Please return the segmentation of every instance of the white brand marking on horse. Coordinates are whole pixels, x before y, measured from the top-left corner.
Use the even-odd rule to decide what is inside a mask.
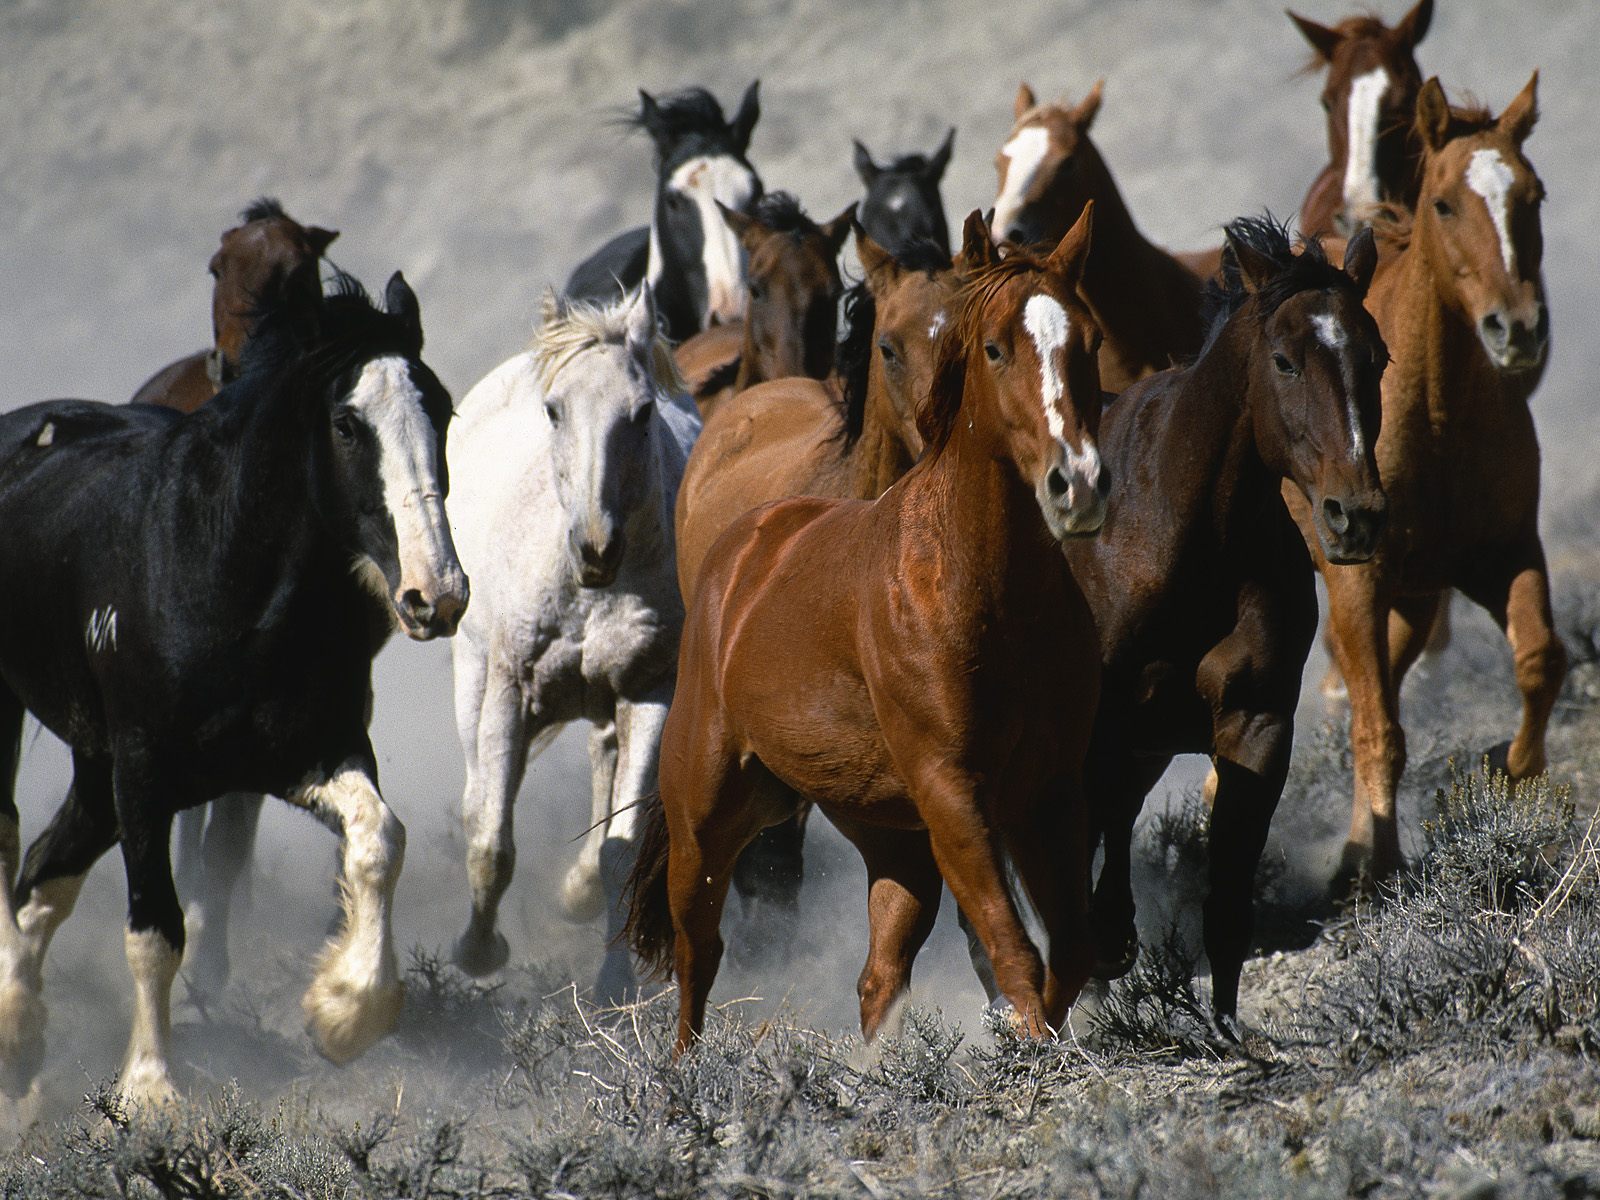
[[[55,429],[54,422],[47,421],[41,429],[36,440],[36,445],[41,448],[48,447],[53,444]]]
[[[113,606],[108,605],[91,612],[85,631],[85,644],[92,653],[116,652],[117,647],[117,624],[118,614]]]
[[[1022,208],[1025,197],[1042,164],[1049,147],[1049,132],[1044,126],[1030,125],[1016,133],[1001,149],[1001,154],[1008,159],[1002,190],[995,202],[991,231],[996,239],[1005,238],[1010,225]]]
[[[1379,130],[1380,102],[1391,82],[1385,68],[1379,67],[1352,80],[1348,103],[1348,143],[1344,182],[1344,202],[1347,208],[1356,209],[1376,205],[1380,199],[1377,171],[1377,145]]]
[[[1032,337],[1040,364],[1042,402],[1050,434],[1059,441],[1065,441],[1065,423],[1058,406],[1064,392],[1064,381],[1056,366],[1056,355],[1065,349],[1068,330],[1068,317],[1062,305],[1054,297],[1041,294],[1030,297],[1024,308],[1024,326]]]
[[[702,235],[702,261],[707,287],[706,310],[700,315],[703,325],[709,325],[713,316],[725,322],[743,317],[747,300],[740,243],[716,209],[717,202],[732,210],[743,211],[755,192],[751,169],[728,155],[693,157],[674,169],[665,187],[691,201],[698,211]],[[653,240],[652,250],[659,259],[659,244]],[[653,282],[660,276],[659,267],[650,274]]]
[[[1515,258],[1509,230],[1509,192],[1515,178],[1514,172],[1505,162],[1498,151],[1493,149],[1480,149],[1473,154],[1465,174],[1466,185],[1484,199],[1499,237],[1504,264],[1509,275],[1515,276]]]

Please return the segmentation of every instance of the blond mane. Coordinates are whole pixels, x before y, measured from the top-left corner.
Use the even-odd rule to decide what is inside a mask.
[[[620,345],[625,342],[629,311],[639,298],[636,288],[607,305],[563,298],[548,290],[543,300],[540,323],[533,332],[527,349],[534,354],[540,387],[548,391],[559,371],[576,358],[591,349],[609,344]],[[650,380],[659,389],[670,394],[679,394],[687,390],[668,342],[658,329],[652,341],[649,363]]]

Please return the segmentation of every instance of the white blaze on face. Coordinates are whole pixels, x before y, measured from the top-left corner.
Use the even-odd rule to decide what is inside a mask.
[[[702,235],[702,262],[707,288],[706,310],[701,315],[702,326],[709,326],[714,318],[723,323],[744,318],[747,296],[740,243],[717,211],[717,203],[736,211],[742,211],[754,195],[754,181],[750,169],[728,155],[693,157],[675,168],[665,187],[692,202],[698,214]],[[660,248],[657,236],[652,229],[652,282],[660,276]]]
[[[405,360],[399,357],[384,357],[366,363],[350,396],[350,406],[375,435],[379,445],[379,467],[385,506],[394,523],[400,566],[400,595],[414,588],[430,603],[436,603],[444,593],[459,594],[465,581],[452,543],[436,471],[437,439]]]
[[[1067,315],[1061,303],[1053,297],[1040,294],[1030,298],[1024,306],[1023,323],[1033,341],[1040,366],[1041,401],[1050,435],[1062,448],[1070,486],[1069,505],[1074,508],[1093,499],[1100,476],[1101,462],[1097,448],[1091,444],[1081,449],[1074,448],[1066,439],[1066,422],[1060,406],[1065,393],[1064,365],[1069,323]]]
[[[1381,200],[1377,170],[1377,151],[1381,99],[1391,84],[1387,71],[1380,67],[1353,79],[1348,101],[1348,144],[1343,190],[1346,209],[1357,210],[1375,205]]]
[[[1467,186],[1484,199],[1500,240],[1502,256],[1507,273],[1515,279],[1515,256],[1509,229],[1509,194],[1516,175],[1498,151],[1493,149],[1480,149],[1473,153],[1465,175]]]
[[[1348,334],[1339,319],[1331,313],[1314,314],[1311,319],[1318,340],[1328,347],[1343,364],[1343,351],[1348,343]],[[1352,398],[1347,414],[1353,457],[1359,461],[1364,454],[1364,441],[1358,412]],[[1347,373],[1346,378],[1353,378],[1353,374]]]
[[[944,310],[939,310],[934,315],[928,329],[929,342],[936,343],[947,324],[947,316]]]
[[[990,232],[997,240],[1005,237],[1012,223],[1023,208],[1025,199],[1049,149],[1049,132],[1044,126],[1030,125],[1017,132],[1000,150],[1008,160],[1000,194],[996,198]]]

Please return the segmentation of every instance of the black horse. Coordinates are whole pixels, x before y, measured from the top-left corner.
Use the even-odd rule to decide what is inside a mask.
[[[931,241],[949,254],[949,231],[938,187],[951,158],[955,130],[952,126],[939,148],[930,156],[910,153],[880,167],[860,140],[854,141],[854,166],[866,190],[857,218],[874,241],[896,255],[913,243]]]
[[[170,992],[186,939],[167,848],[174,813],[236,790],[276,794],[311,812],[342,836],[343,927],[325,949],[303,1007],[320,1051],[338,1063],[357,1056],[392,1027],[402,1000],[389,913],[404,850],[404,828],[380,797],[368,732],[371,658],[395,623],[417,640],[454,633],[468,597],[443,508],[449,394],[421,359],[422,329],[416,296],[396,272],[380,311],[348,277],[337,280],[318,312],[267,310],[245,356],[244,373],[195,414],[67,400],[33,405],[0,417],[0,560],[12,615],[0,631],[0,853],[5,911],[0,917],[0,1084],[13,1093],[26,1089],[44,1057],[40,961],[94,861],[120,841],[129,895],[126,949],[134,985],[134,1024],[119,1089],[147,1101],[173,1093],[167,1066]],[[13,891],[19,844],[14,779],[25,710],[67,742],[73,755],[73,787],[49,826],[30,848]]]
[[[762,182],[745,155],[759,114],[758,80],[749,85],[731,123],[715,98],[703,88],[691,87],[658,100],[641,89],[639,111],[626,122],[647,132],[654,143],[657,183],[651,227],[630,230],[610,240],[574,270],[564,289],[570,298],[609,303],[647,278],[653,286],[659,317],[669,338],[679,342],[709,326],[742,318],[747,301],[740,244],[721,218],[716,205],[743,212],[762,194]]]

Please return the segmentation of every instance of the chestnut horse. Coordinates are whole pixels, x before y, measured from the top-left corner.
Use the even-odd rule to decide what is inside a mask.
[[[1329,160],[1309,189],[1300,212],[1300,228],[1305,234],[1349,236],[1379,203],[1394,202],[1409,208],[1416,201],[1420,150],[1412,135],[1416,98],[1423,82],[1413,51],[1428,31],[1434,0],[1420,0],[1393,29],[1374,16],[1356,15],[1329,28],[1289,11],[1288,15],[1314,50],[1308,69],[1328,68],[1320,102],[1327,116]]]
[[[1541,458],[1528,401],[1544,366],[1549,324],[1541,275],[1540,180],[1520,148],[1537,120],[1535,75],[1497,120],[1483,109],[1453,110],[1436,78],[1426,82],[1417,100],[1416,131],[1422,150],[1421,192],[1413,215],[1378,222],[1382,253],[1368,300],[1393,359],[1382,386],[1382,429],[1375,452],[1392,516],[1372,563],[1330,571],[1324,550],[1311,533],[1312,514],[1302,496],[1285,492],[1328,585],[1330,641],[1350,694],[1356,795],[1341,874],[1389,875],[1403,865],[1394,801],[1407,756],[1398,705],[1401,681],[1421,650],[1443,595],[1453,587],[1487,610],[1508,636],[1523,704],[1520,728],[1504,755],[1510,774],[1521,779],[1545,769],[1545,728],[1565,673],[1565,654],[1552,622],[1545,557],[1537,526]]]
[[[854,203],[823,227],[813,223],[790,193],[774,192],[763,196],[748,215],[718,205],[723,221],[738,238],[745,257],[749,304],[744,319],[700,332],[679,345],[675,359],[704,420],[730,396],[763,381],[801,375],[819,380],[833,371],[838,307],[842,286],[837,259],[853,221]]]
[[[934,336],[948,324],[956,287],[951,261],[938,247],[926,243],[906,249],[908,261],[894,259],[857,226],[857,251],[867,274],[846,299],[847,334],[840,348],[840,372],[827,382],[795,377],[760,385],[736,397],[709,420],[686,467],[675,513],[678,576],[683,597],[691,598],[706,551],[735,518],[765,502],[800,495],[874,499],[909,469],[924,450],[914,414],[932,381]],[[804,813],[763,831],[739,862],[734,884],[748,907],[764,904],[792,911],[802,882]],[[983,236],[981,218],[974,214],[968,227]]]
[[[1022,1027],[1037,1036],[1061,1022],[1092,966],[1087,907],[1087,813],[1080,775],[1098,694],[1099,658],[1092,618],[1059,550],[1060,542],[1097,531],[1107,511],[1095,435],[1100,406],[1094,321],[1075,294],[1090,238],[1088,211],[1046,260],[1024,252],[980,269],[963,289],[960,311],[940,342],[934,384],[917,420],[928,449],[922,461],[877,501],[792,498],[744,514],[711,549],[686,617],[674,700],[662,735],[659,797],[647,804],[628,927],[632,947],[658,972],[672,959],[679,988],[678,1054],[698,1035],[722,950],[719,923],[736,856],[760,829],[793,813],[795,793],[815,802],[859,849],[868,870],[871,949],[858,985],[863,1033],[871,1039],[909,980],[913,958],[930,932],[945,881],[974,923]],[[1029,940],[1007,885],[1001,851],[1008,850],[1050,937],[1046,961]]]
[[[1349,242],[1343,271],[1329,264],[1315,241],[1296,254],[1285,231],[1269,221],[1239,220],[1227,226],[1227,284],[1212,288],[1212,333],[1195,364],[1148,377],[1118,396],[1101,415],[1100,447],[1118,495],[1099,537],[1067,545],[1067,558],[1093,612],[1101,638],[1103,690],[1085,777],[1106,846],[1094,907],[1102,970],[1112,975],[1127,967],[1136,948],[1128,858],[1133,826],[1148,793],[1178,753],[1212,755],[1218,780],[1210,818],[1210,894],[1204,908],[1204,934],[1219,1025],[1235,1015],[1239,976],[1251,937],[1255,872],[1286,777],[1302,676],[1317,624],[1315,574],[1294,521],[1280,497],[1280,486],[1304,497],[1328,560],[1347,563],[1371,557],[1384,522],[1384,501],[1372,452],[1385,350],[1376,325],[1361,304],[1377,258],[1370,231]]]
[[[1192,357],[1200,348],[1204,331],[1200,314],[1203,280],[1215,271],[1216,253],[1193,255],[1188,263],[1150,243],[1138,230],[1103,159],[1090,139],[1089,130],[1102,102],[1103,80],[1078,105],[1039,103],[1028,84],[1021,84],[1014,105],[1015,122],[995,160],[1000,185],[990,226],[997,241],[1055,244],[1091,199],[1095,202],[1097,235],[1084,274],[1084,295],[1105,338],[1100,353],[1101,374],[1107,390],[1120,391],[1137,379]]]
[[[286,214],[277,200],[264,197],[251,203],[240,215],[241,224],[222,233],[220,247],[208,263],[208,271],[215,281],[212,305],[213,347],[173,362],[155,374],[136,391],[131,402],[157,405],[192,413],[237,376],[241,352],[252,331],[260,308],[292,293],[315,304],[321,297],[319,261],[339,232],[302,225]]]

